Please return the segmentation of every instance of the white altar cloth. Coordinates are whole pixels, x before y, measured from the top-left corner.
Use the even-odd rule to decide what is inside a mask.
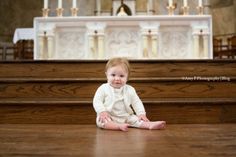
[[[16,41],[23,40],[33,40],[34,38],[34,28],[17,28],[14,33],[13,42],[14,44],[18,42]]]
[[[175,15],[171,16],[167,15],[159,15],[157,16],[129,16],[125,17],[109,16],[97,16],[75,17],[38,17],[34,19],[35,40],[34,51],[34,59],[107,59],[116,56],[121,56],[128,57],[132,59],[213,59],[212,40],[212,17],[209,15]]]

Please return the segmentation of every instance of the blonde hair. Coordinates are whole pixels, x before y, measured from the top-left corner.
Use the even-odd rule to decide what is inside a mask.
[[[130,73],[130,65],[128,59],[123,57],[115,57],[117,58],[112,58],[108,61],[106,65],[106,70],[105,68],[106,72],[109,68],[119,65],[122,66],[127,72],[129,77]]]

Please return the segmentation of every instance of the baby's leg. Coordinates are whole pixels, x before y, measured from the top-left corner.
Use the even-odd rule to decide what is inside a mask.
[[[153,122],[142,122],[141,126],[140,127],[140,128],[153,130],[160,129],[164,129],[166,124],[166,122],[164,121],[155,121]]]
[[[113,122],[114,121],[108,121],[110,122],[106,122],[104,125],[104,129],[116,130],[127,131],[128,131],[128,127],[129,125],[125,123],[121,124]]]
[[[125,123],[118,123],[111,120],[103,122],[101,121],[100,120],[99,116],[97,116],[96,121],[97,126],[100,128],[113,130],[117,130],[128,131],[129,124]]]

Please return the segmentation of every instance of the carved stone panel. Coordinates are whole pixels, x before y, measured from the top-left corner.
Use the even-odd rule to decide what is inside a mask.
[[[108,28],[107,32],[106,41],[106,45],[107,57],[109,58],[113,56],[123,56],[132,58],[136,58],[138,56],[139,50],[139,32],[138,28],[126,27],[122,28],[118,27],[120,28]]]
[[[85,58],[86,45],[85,40],[85,32],[82,28],[82,30],[76,30],[72,31],[71,29],[65,28],[67,29],[62,29],[58,30],[56,34],[57,34],[56,47],[54,58],[58,59],[62,58],[73,59]]]
[[[191,28],[186,26],[185,28],[184,26],[178,27],[170,26],[166,26],[164,27],[160,27],[160,57],[163,58],[173,58],[178,59],[187,58],[191,58],[191,54],[188,54],[192,51],[190,49],[191,47],[191,36],[192,38],[191,32]]]

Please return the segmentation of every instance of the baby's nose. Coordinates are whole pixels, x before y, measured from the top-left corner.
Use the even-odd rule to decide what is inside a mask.
[[[117,76],[116,75],[115,80],[119,80],[121,78]]]

